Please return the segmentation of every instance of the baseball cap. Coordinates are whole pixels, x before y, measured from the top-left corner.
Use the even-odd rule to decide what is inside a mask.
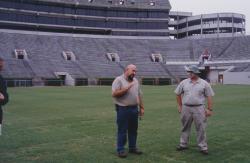
[[[189,65],[191,66],[186,66],[185,68],[187,72],[193,72],[195,74],[199,74],[200,72],[198,66],[194,65]]]

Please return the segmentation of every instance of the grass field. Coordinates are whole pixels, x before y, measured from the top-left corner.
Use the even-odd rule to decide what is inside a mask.
[[[145,115],[139,123],[138,146],[145,153],[141,156],[130,155],[125,159],[121,159],[117,157],[115,151],[116,135],[115,112],[110,93],[110,87],[55,87],[33,88],[13,88],[9,89],[11,100],[4,110],[4,123],[3,134],[0,138],[0,162],[4,163],[13,162],[40,162],[44,163],[51,162],[70,162],[74,163],[103,162],[109,163],[116,162],[139,162],[144,163],[153,162],[190,163],[223,162],[228,163],[232,162],[239,163],[250,162],[250,86],[235,86],[215,86],[214,88],[216,95],[214,98],[214,116],[208,119],[207,135],[210,155],[206,156],[201,155],[196,147],[195,132],[193,127],[190,143],[190,149],[183,152],[177,152],[175,149],[179,141],[180,129],[180,121],[176,106],[175,96],[173,92],[174,86],[143,86],[145,109]]]

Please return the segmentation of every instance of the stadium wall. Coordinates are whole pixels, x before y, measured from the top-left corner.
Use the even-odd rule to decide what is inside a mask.
[[[224,72],[223,76],[224,80],[223,78],[223,84],[235,84],[250,85],[250,72]]]

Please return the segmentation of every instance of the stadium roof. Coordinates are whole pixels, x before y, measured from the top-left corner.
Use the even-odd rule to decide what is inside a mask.
[[[169,0],[31,0],[33,1],[51,3],[56,3],[68,5],[87,6],[106,7],[125,8],[129,8],[134,9],[132,8],[143,9],[166,9],[170,10],[171,8],[171,6]],[[122,1],[124,1],[124,3],[119,3]],[[31,1],[29,0],[23,0],[26,1]]]

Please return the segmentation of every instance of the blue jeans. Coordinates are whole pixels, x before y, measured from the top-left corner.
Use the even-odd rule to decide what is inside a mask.
[[[117,124],[118,128],[117,137],[117,152],[119,152],[124,151],[124,147],[126,143],[127,139],[127,135],[128,135],[129,149],[136,149],[137,132],[138,126],[138,108],[136,105],[132,106],[120,106],[116,105],[117,117]]]

